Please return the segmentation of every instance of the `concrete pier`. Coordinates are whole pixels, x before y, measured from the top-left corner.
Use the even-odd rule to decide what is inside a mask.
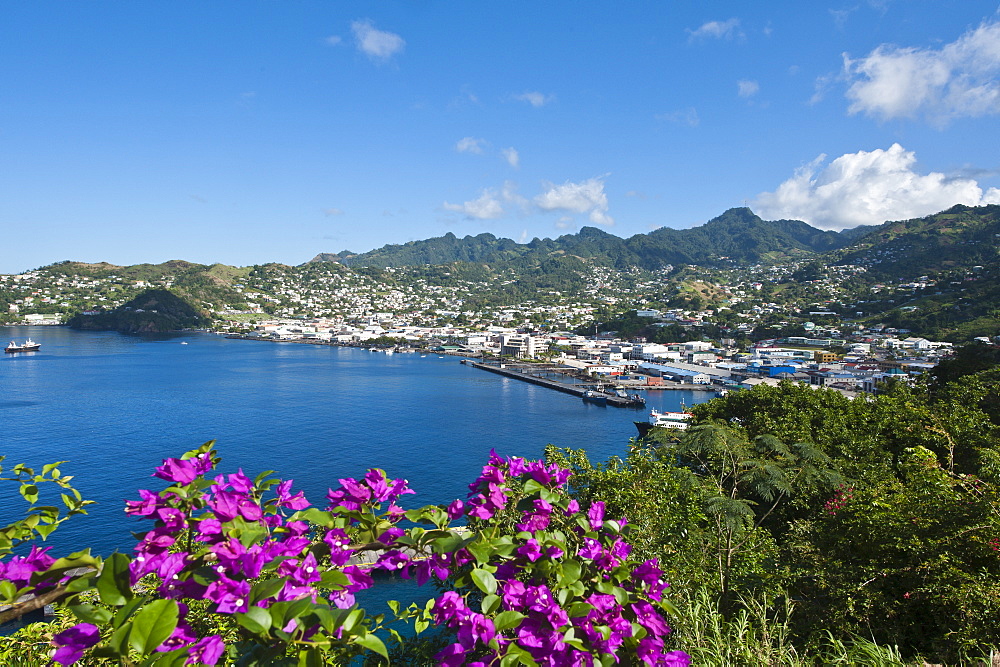
[[[502,368],[496,365],[466,360],[465,363],[473,367],[559,391],[577,396],[582,398],[586,391],[594,389],[594,385],[574,384],[562,382],[548,378],[543,378],[519,371],[517,368]],[[644,405],[637,405],[630,400],[607,394],[607,404],[617,407],[631,407],[644,408]]]

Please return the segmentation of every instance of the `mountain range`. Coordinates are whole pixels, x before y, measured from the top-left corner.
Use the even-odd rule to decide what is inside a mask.
[[[350,266],[392,267],[461,262],[494,263],[520,259],[538,259],[561,255],[601,259],[618,268],[636,266],[652,270],[679,264],[747,264],[794,259],[845,248],[878,228],[864,226],[839,232],[823,231],[797,220],[765,221],[747,208],[732,208],[701,226],[681,230],[663,227],[647,234],[640,234],[624,239],[594,227],[584,227],[576,234],[564,235],[554,239],[534,239],[525,245],[487,233],[460,238],[452,233],[439,237],[396,245],[389,245],[364,253],[341,252],[336,254],[322,253],[313,258],[313,262],[334,261]]]
[[[535,240],[523,244],[487,233],[460,238],[452,233],[429,239],[389,245],[363,253],[319,253],[310,262],[335,261],[347,266],[393,267],[450,264],[458,262],[495,264],[512,261],[521,265],[563,255],[600,260],[618,268],[638,266],[652,271],[670,265],[691,264],[723,266],[779,262],[822,255],[832,263],[859,264],[891,274],[920,267],[923,273],[994,261],[1000,233],[1000,205],[976,207],[957,205],[945,211],[925,217],[839,231],[822,231],[798,220],[765,221],[747,208],[734,208],[700,226],[687,229],[660,228],[650,233],[621,238],[594,227],[583,227],[578,233]]]

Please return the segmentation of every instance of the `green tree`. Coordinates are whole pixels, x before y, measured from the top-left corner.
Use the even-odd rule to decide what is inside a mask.
[[[830,627],[906,647],[911,654],[919,652],[933,661],[954,663],[973,659],[1000,645],[1000,590],[995,583],[1000,579],[1000,517],[996,484],[976,476],[951,473],[941,465],[936,455],[924,447],[908,448],[899,462],[899,478],[868,488],[844,487],[828,501],[822,517],[799,526],[801,533],[788,542],[804,573],[796,585],[802,613],[800,621],[809,625],[802,633]]]

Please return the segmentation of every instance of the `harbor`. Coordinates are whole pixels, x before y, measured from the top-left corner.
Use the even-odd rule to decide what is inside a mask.
[[[563,366],[548,364],[509,364],[489,363],[464,359],[461,362],[472,367],[577,396],[585,400],[591,400],[595,394],[600,396],[600,402],[616,407],[645,408],[645,401],[628,395],[624,396],[606,391],[608,384],[597,381],[593,378],[570,370]],[[678,383],[650,385],[626,384],[621,384],[633,390],[664,390],[715,391],[711,386],[684,384]]]

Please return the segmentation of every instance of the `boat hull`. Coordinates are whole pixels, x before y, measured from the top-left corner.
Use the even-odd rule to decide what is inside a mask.
[[[5,353],[11,354],[36,351],[40,349],[40,344],[32,343],[28,343],[21,345],[11,344],[4,349]]]

